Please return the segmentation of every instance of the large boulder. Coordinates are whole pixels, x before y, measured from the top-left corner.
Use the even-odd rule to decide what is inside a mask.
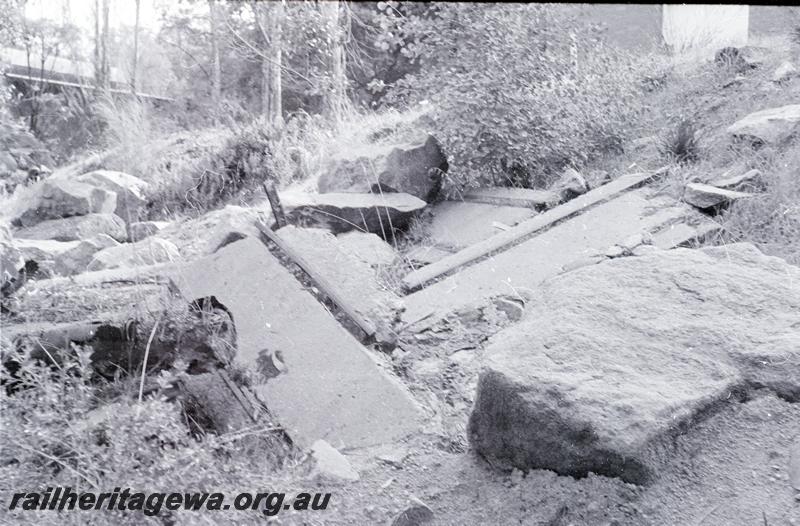
[[[159,221],[143,221],[130,224],[130,241],[140,241],[157,233],[162,229],[169,225],[169,222]]]
[[[726,129],[734,137],[749,140],[755,143],[779,144],[784,142],[796,133],[800,124],[800,104],[785,106],[767,109],[749,114]]]
[[[428,202],[433,201],[441,188],[443,176],[448,167],[447,159],[435,138],[427,135],[414,142],[383,146],[370,145],[364,148],[348,150],[338,153],[331,158],[318,181],[318,188],[321,193],[339,193],[400,192],[409,194]]]
[[[96,252],[87,266],[87,270],[92,271],[122,267],[134,267],[172,261],[180,259],[180,253],[174,244],[166,240],[154,237],[150,237],[138,242],[109,247]]]
[[[20,238],[44,240],[71,241],[79,240],[95,236],[99,234],[105,234],[121,242],[128,240],[124,221],[117,214],[104,214],[90,214],[43,221],[30,227],[25,227],[16,231],[15,235]]]
[[[489,344],[469,425],[469,438],[475,450],[486,457],[524,469],[543,468],[569,475],[584,475],[589,472],[618,477],[633,483],[649,483],[671,456],[675,436],[702,417],[751,388],[766,388],[793,400],[800,395],[800,269],[780,259],[763,255],[751,245],[737,244],[700,250],[678,249],[634,257],[620,258],[574,270],[545,282],[537,292],[537,299],[520,322],[496,335]]]
[[[72,180],[51,178],[41,183],[34,194],[28,207],[17,219],[22,226],[31,226],[45,220],[96,213],[113,213],[117,205],[117,197],[115,192],[106,190],[98,187]]]
[[[129,221],[134,222],[139,218],[140,212],[147,204],[146,195],[149,185],[146,181],[134,176],[122,172],[106,170],[96,170],[76,177],[75,180],[117,193],[117,205],[114,212],[119,216]]]
[[[329,193],[325,194],[295,194],[282,196],[288,222],[299,226],[325,228],[337,234],[355,230],[377,233],[386,239],[391,239],[393,231],[403,228],[414,215],[426,207],[425,201],[405,193],[367,194],[345,193]]]

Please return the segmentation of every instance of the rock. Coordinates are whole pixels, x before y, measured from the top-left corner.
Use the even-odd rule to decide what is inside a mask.
[[[344,455],[343,455],[324,440],[317,440],[311,445],[312,454],[316,461],[316,467],[319,474],[323,477],[327,477],[349,481],[356,481],[360,478],[358,473],[351,465]]]
[[[396,252],[391,246],[376,234],[353,231],[338,235],[336,238],[339,245],[342,249],[355,257],[373,267],[381,267],[390,265],[396,259]]]
[[[50,277],[57,273],[56,266],[56,262],[61,255],[68,251],[73,249],[79,245],[79,241],[67,241],[18,239],[17,243],[27,267],[34,271],[34,274],[40,277]]]
[[[797,132],[800,121],[800,104],[785,106],[767,109],[750,114],[739,120],[727,128],[727,132],[736,138],[749,140],[757,144],[781,144]]]
[[[772,76],[772,82],[782,82],[787,80],[798,75],[798,71],[792,63],[788,61],[784,61],[774,72]]]
[[[736,176],[719,179],[710,182],[709,184],[715,187],[727,190],[747,190],[760,191],[764,189],[764,183],[761,172],[757,168],[746,172],[740,175]]]
[[[345,193],[396,192],[409,194],[428,202],[433,201],[441,188],[443,175],[448,169],[447,160],[438,143],[432,136],[427,135],[412,143],[383,146],[369,145],[362,148],[339,153],[331,159],[318,181],[318,189],[320,193]]]
[[[53,219],[40,222],[30,227],[25,227],[16,231],[15,235],[20,238],[45,240],[49,239],[59,241],[75,241],[95,236],[99,234],[104,234],[122,242],[127,241],[127,235],[124,221],[117,214],[102,213],[68,217],[61,219]]]
[[[628,258],[613,259],[563,274],[542,284],[524,319],[490,339],[469,424],[469,439],[477,453],[521,469],[551,469],[561,474],[582,476],[592,472],[639,484],[650,482],[671,458],[674,436],[745,389],[761,386],[791,399],[800,395],[800,288],[786,285],[800,280],[800,269],[778,258],[765,256],[751,245],[735,244],[700,250],[677,249]]]
[[[154,221],[145,221],[141,222],[135,222],[130,225],[130,237],[132,242],[140,241],[157,233],[169,224],[168,222]]]
[[[246,236],[259,237],[259,232],[255,225],[258,220],[270,225],[269,209],[256,207],[252,208],[244,208],[239,206],[229,205],[221,209],[211,211],[199,217],[172,223],[163,227],[158,236],[175,244],[184,258],[189,259],[212,254],[232,239]]]
[[[417,526],[429,523],[434,520],[434,513],[429,507],[420,500],[412,496],[412,503],[392,521],[391,526]]]
[[[572,168],[567,167],[560,178],[552,188],[559,195],[562,202],[570,200],[587,192],[589,188],[585,178],[578,172]]]
[[[122,172],[106,170],[97,170],[75,177],[74,180],[117,193],[117,204],[114,212],[123,219],[132,222],[139,218],[140,211],[147,205],[146,194],[149,187],[148,183],[137,177]]]
[[[20,284],[20,279],[19,272],[25,267],[25,262],[20,251],[11,235],[11,230],[6,224],[0,224],[0,285],[4,296],[9,293]]]
[[[125,244],[106,248],[94,254],[93,258],[87,266],[87,270],[92,271],[122,267],[132,267],[178,260],[181,257],[177,247],[171,242],[155,237],[151,237],[135,243]]]
[[[45,220],[96,213],[111,214],[116,208],[116,193],[98,188],[87,184],[71,180],[51,178],[41,183],[34,195],[31,204],[18,218],[20,224],[25,227],[33,225]]]
[[[55,257],[54,269],[57,274],[66,275],[74,275],[86,271],[95,254],[101,250],[121,245],[115,239],[108,235],[100,233],[89,239],[81,241],[74,247],[61,253]]]
[[[375,233],[391,240],[392,231],[403,228],[414,215],[426,206],[425,201],[404,193],[367,194],[347,193],[326,193],[324,194],[294,194],[283,199],[288,221],[299,226],[326,228],[337,234],[355,230]]]
[[[514,321],[521,319],[525,311],[524,302],[521,300],[516,298],[498,297],[493,300],[493,304],[497,309],[505,314],[509,320]]]
[[[685,188],[683,199],[685,202],[700,209],[707,209],[732,202],[736,200],[751,197],[756,194],[746,193],[722,189],[710,185],[699,183],[688,183]]]

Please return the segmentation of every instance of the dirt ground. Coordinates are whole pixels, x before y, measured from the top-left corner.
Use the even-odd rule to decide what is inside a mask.
[[[800,525],[800,496],[790,486],[788,479],[789,452],[792,441],[800,439],[800,405],[787,402],[765,392],[754,392],[750,401],[733,403],[675,440],[675,458],[652,486],[640,487],[615,479],[598,476],[576,479],[544,470],[506,473],[496,470],[469,452],[453,453],[448,442],[427,435],[396,446],[384,446],[377,454],[378,460],[366,461],[366,456],[350,455],[350,460],[361,473],[361,481],[344,485],[319,482],[319,489],[332,492],[331,508],[317,516],[323,524],[387,524],[416,498],[426,503],[434,513],[433,525],[506,524],[561,526],[632,525],[694,525],[698,526],[763,525]]]

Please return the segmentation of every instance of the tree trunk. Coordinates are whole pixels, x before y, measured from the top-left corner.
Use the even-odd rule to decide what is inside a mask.
[[[110,0],[102,0],[102,12],[103,22],[101,42],[102,40],[101,51],[102,87],[107,94],[111,84],[109,59],[110,37],[109,17],[110,5],[109,7]]]
[[[216,0],[208,0],[211,37],[212,69],[212,99],[214,110],[214,121],[217,121],[221,98],[221,69],[219,52],[218,33],[218,18]]]
[[[283,2],[264,2],[256,4],[259,15],[259,25],[266,45],[262,60],[262,113],[273,126],[280,127],[282,123],[282,86],[281,77],[282,55],[282,28],[284,12]]]
[[[138,63],[138,47],[139,39],[140,7],[141,0],[135,0],[135,14],[134,37],[134,43],[131,78],[131,86],[132,94],[136,95],[136,82]]]
[[[343,33],[339,18],[340,4],[339,0],[329,0],[320,2],[326,32],[328,33],[330,45],[329,52],[329,63],[330,83],[325,106],[326,114],[332,118],[339,118],[346,107],[346,87],[345,58],[343,38]]]
[[[101,28],[100,21],[101,15],[100,0],[95,0],[94,5],[95,24],[94,43],[94,72],[95,86],[99,88],[103,85],[102,78],[101,47]]]

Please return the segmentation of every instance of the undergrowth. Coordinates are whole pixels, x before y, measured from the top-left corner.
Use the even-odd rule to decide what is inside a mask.
[[[256,431],[248,430],[220,435],[192,435],[179,404],[168,402],[162,391],[139,402],[128,395],[130,384],[102,385],[92,371],[89,348],[75,348],[74,356],[60,360],[57,366],[23,360],[13,378],[5,367],[0,367],[0,375],[4,388],[0,390],[0,443],[4,444],[0,458],[0,505],[7,510],[12,493],[42,491],[49,487],[70,487],[78,491],[110,492],[116,488],[131,488],[131,492],[182,492],[193,491],[220,492],[232,495],[242,491],[306,491],[296,487],[300,478],[291,476],[289,470],[276,472],[256,457],[242,454],[241,441]],[[6,517],[18,524],[180,524],[213,519],[211,512],[169,511],[163,508],[154,517],[139,511],[75,511],[64,513],[49,511],[6,511]],[[221,521],[254,522],[265,519],[261,511],[236,511],[232,509],[217,517]],[[13,381],[15,390],[11,395],[5,389]],[[6,347],[3,358],[8,359],[10,351]],[[165,389],[168,383],[165,378],[161,383]]]

